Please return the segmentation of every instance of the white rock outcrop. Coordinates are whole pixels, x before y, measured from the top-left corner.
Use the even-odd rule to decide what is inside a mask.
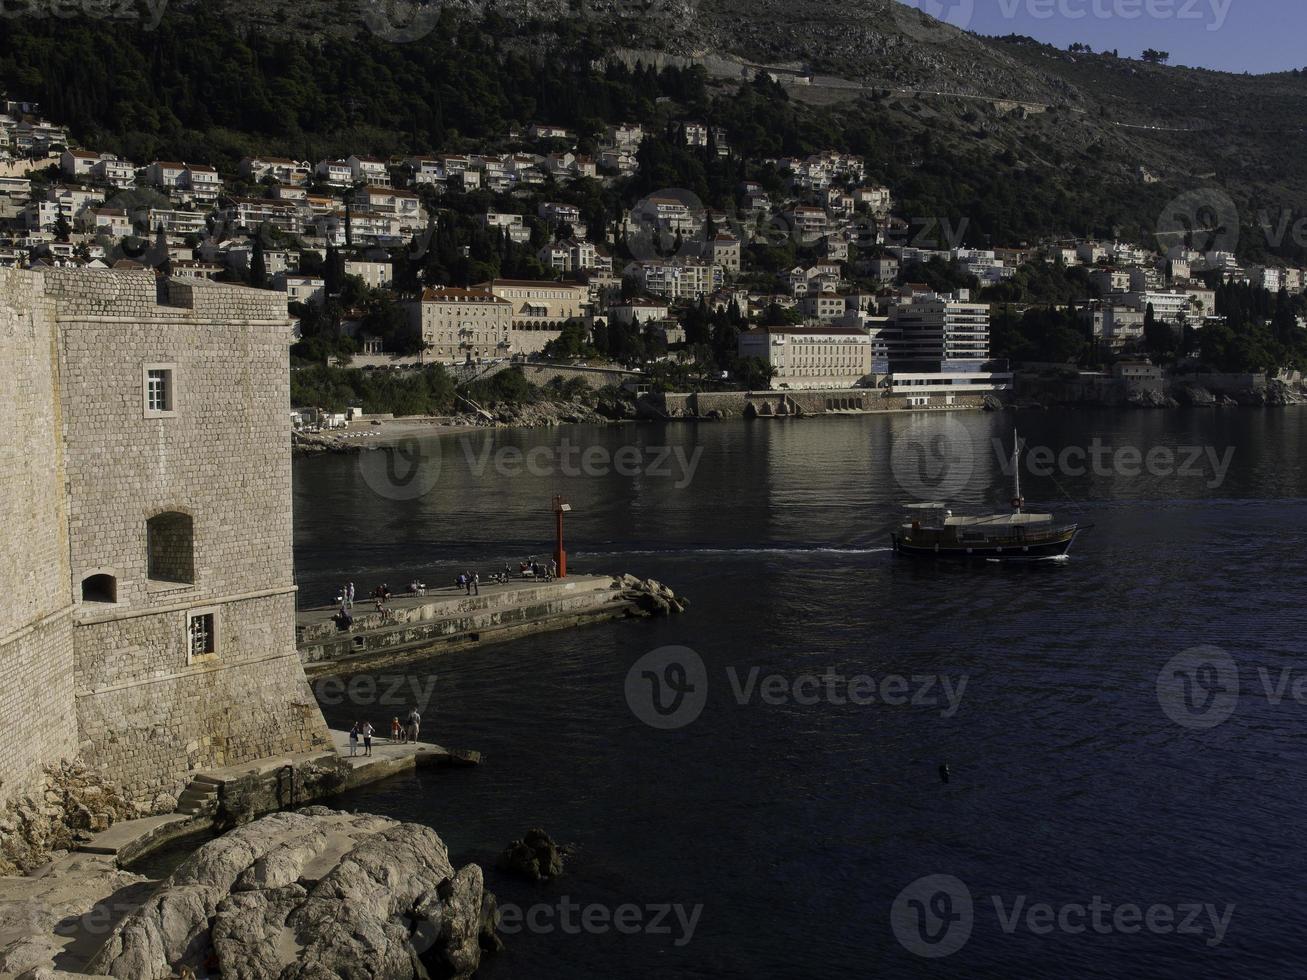
[[[483,948],[494,948],[494,897],[484,890],[481,867],[472,864],[456,871],[440,838],[428,827],[377,816],[310,807],[300,811],[272,814],[209,842],[178,867],[144,906],[125,920],[90,964],[90,970],[129,980],[172,977],[188,970],[242,980],[349,977],[356,978],[467,977],[477,969]]]

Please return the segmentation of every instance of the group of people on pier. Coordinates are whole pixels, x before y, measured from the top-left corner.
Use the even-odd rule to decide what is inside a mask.
[[[391,727],[391,742],[397,744],[416,743],[419,735],[421,719],[420,711],[415,707],[406,714],[402,723],[399,716],[392,718]],[[355,721],[349,732],[350,756],[357,756],[362,742],[362,755],[372,756],[372,740],[375,730],[369,720]]]
[[[519,562],[515,573],[511,563],[506,563],[502,573],[490,573],[487,578],[490,583],[505,584],[514,578],[552,580],[557,577],[558,565],[556,560],[538,561],[533,555]],[[340,588],[335,598],[336,612],[333,618],[341,632],[352,629],[354,618],[355,584],[351,581]],[[393,618],[393,611],[389,604],[393,595],[387,583],[382,583],[372,590],[371,597],[376,611],[386,620]],[[464,571],[455,578],[454,586],[468,595],[479,595],[481,576],[479,572]],[[429,592],[425,583],[415,579],[409,585],[409,595],[424,596]]]

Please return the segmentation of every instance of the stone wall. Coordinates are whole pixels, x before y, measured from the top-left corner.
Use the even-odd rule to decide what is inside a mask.
[[[950,408],[977,409],[984,407],[984,397],[980,395],[955,395],[951,403],[943,396],[933,396],[927,405],[911,405],[906,397],[889,395],[879,390],[857,388],[847,389],[746,392],[652,393],[640,397],[636,408],[643,416],[658,418],[782,417]]]
[[[7,655],[5,664],[43,657],[40,693],[4,676],[0,703],[18,702],[15,718],[34,717],[19,743],[59,731],[60,716],[78,725],[37,756],[75,752],[135,798],[178,792],[196,770],[329,746],[325,725],[308,688],[295,651],[290,499],[288,321],[279,294],[199,281],[156,281],[151,273],[53,269],[25,281],[53,324],[45,343],[54,408],[41,415],[20,416],[18,430],[38,468],[12,495],[30,512],[31,539],[20,544],[24,566],[41,570],[22,594],[50,596],[46,606],[73,608],[63,627],[70,639],[42,638],[40,649]],[[163,414],[147,411],[144,374],[151,365],[172,371],[172,403]],[[163,514],[175,515],[162,567],[151,578],[149,520]],[[6,745],[0,748],[0,778],[24,767]],[[17,621],[16,600],[6,595],[0,637]],[[83,594],[83,581],[113,582],[113,596]],[[190,624],[196,618],[212,631],[212,643],[194,644]],[[15,289],[0,294],[0,317],[13,317]],[[23,369],[16,358],[4,358],[6,377]],[[63,711],[50,707],[50,698],[62,699]]]
[[[77,743],[72,678],[73,655],[68,584],[68,546],[62,487],[64,477],[59,430],[55,330],[52,304],[41,294],[37,274],[0,268],[0,412],[4,435],[0,442],[0,618],[0,714],[9,732],[0,742],[0,805],[35,790],[42,780],[42,765],[75,755]]]
[[[598,389],[608,386],[619,386],[627,380],[641,377],[637,372],[614,368],[610,369],[601,368],[564,366],[529,362],[520,365],[523,375],[531,383],[542,387],[557,379],[565,383],[579,379],[592,388]]]
[[[209,607],[216,615],[216,654],[195,659],[188,655],[185,608],[173,608],[129,619],[82,620],[76,629],[76,675],[77,707],[85,761],[96,770],[111,773],[131,799],[147,798],[161,792],[177,796],[194,772],[284,753],[326,748],[322,720],[294,648],[294,598],[290,592],[275,595],[221,602]]]

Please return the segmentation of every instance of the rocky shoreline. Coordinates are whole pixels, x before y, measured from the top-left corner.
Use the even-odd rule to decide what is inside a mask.
[[[132,803],[116,787],[75,760],[45,767],[40,786],[32,794],[13,801],[0,812],[0,876],[31,873],[48,862],[53,855],[68,851],[118,822],[174,812],[178,801],[168,794],[159,794],[147,803]]]
[[[431,828],[374,815],[311,807],[270,815],[204,844],[164,880],[146,903],[119,923],[85,971],[130,980],[216,974],[253,980],[299,977],[470,977],[477,971],[483,952],[500,948],[495,932],[495,898],[485,888],[482,868],[474,863],[455,870],[442,840]]]
[[[1307,387],[1273,379],[1260,384],[1218,385],[1205,380],[1203,376],[1180,376],[1167,378],[1163,383],[1122,384],[1118,382],[1108,385],[1079,379],[1050,376],[1029,375],[1019,377],[1016,384],[1019,395],[1011,404],[1015,409],[1092,408],[1142,409],[1205,407],[1289,407],[1307,404]]]

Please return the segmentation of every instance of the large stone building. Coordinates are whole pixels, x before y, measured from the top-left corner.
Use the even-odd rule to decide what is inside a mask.
[[[428,288],[423,291],[419,300],[408,305],[410,322],[427,345],[426,357],[439,363],[459,363],[509,355],[513,305],[485,289]]]
[[[75,755],[138,800],[180,792],[195,771],[330,745],[325,726],[294,648],[295,587],[292,573],[287,348],[291,328],[281,294],[194,280],[156,280],[153,273],[71,270],[0,270],[0,408],[7,421],[0,478],[0,581],[0,705],[12,736],[0,741],[0,802],[36,787],[44,764]]]
[[[511,304],[511,349],[514,354],[531,354],[539,352],[547,343],[560,335],[563,325],[570,319],[589,321],[589,291],[587,286],[579,284],[542,281],[496,279],[475,285],[474,289],[487,291]]]
[[[873,344],[868,330],[855,327],[825,326],[763,326],[742,333],[737,343],[740,357],[756,357],[774,369],[773,385],[778,388],[850,388],[865,383],[873,368]]]

